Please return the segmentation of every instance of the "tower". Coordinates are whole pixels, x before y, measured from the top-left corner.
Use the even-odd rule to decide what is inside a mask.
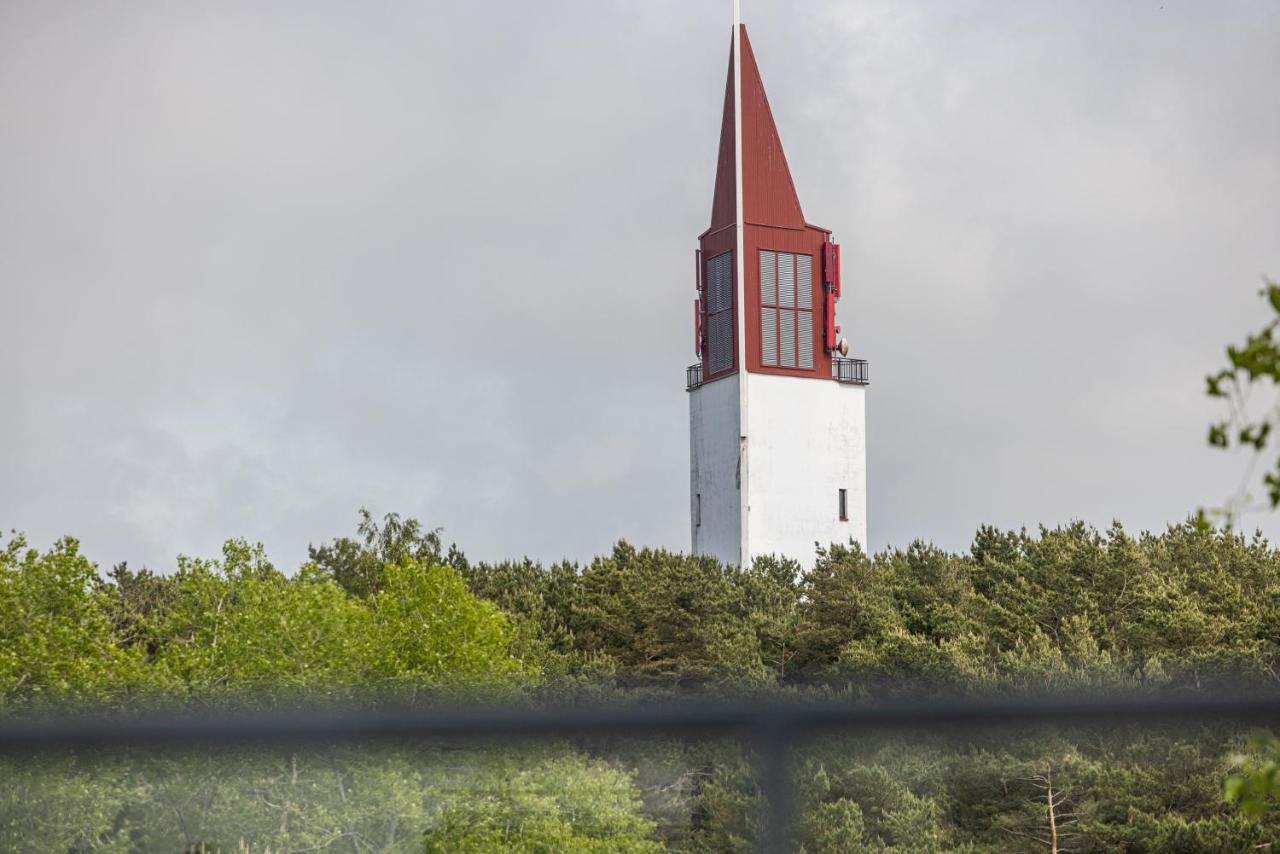
[[[866,546],[865,392],[868,381],[867,362],[845,357],[849,348],[835,322],[835,306],[841,294],[840,251],[829,230],[806,223],[744,26],[735,21],[724,105],[710,227],[698,237],[694,338],[699,360],[686,371],[690,414],[692,548],[695,554],[714,555],[725,563],[747,565],[757,556],[775,554],[796,559],[806,568],[813,565],[816,545],[855,540]]]

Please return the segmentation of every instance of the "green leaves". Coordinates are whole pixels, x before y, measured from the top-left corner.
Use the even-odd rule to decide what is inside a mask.
[[[1227,397],[1229,394],[1229,390],[1223,386],[1229,381],[1233,381],[1235,376],[1234,372],[1228,369],[1223,369],[1219,373],[1206,376],[1207,388],[1207,395],[1211,397]]]
[[[1264,448],[1272,428],[1271,422],[1262,422],[1261,423],[1245,425],[1239,432],[1238,442],[1243,445],[1249,445],[1259,451]]]
[[[1243,814],[1256,819],[1266,813],[1270,800],[1280,798],[1280,740],[1269,732],[1260,731],[1252,734],[1247,745],[1247,752],[1232,757],[1232,765],[1236,770],[1225,782],[1224,793],[1227,801],[1238,803]]]
[[[63,699],[133,708],[145,691],[217,708],[249,697],[270,704],[367,699],[370,690],[445,698],[483,686],[503,697],[608,698],[742,689],[886,699],[896,693],[1038,691],[1060,696],[1096,689],[1206,691],[1271,684],[1280,663],[1280,556],[1267,543],[1212,529],[1206,522],[1133,537],[1117,524],[1102,532],[1079,523],[1029,532],[980,528],[967,555],[919,543],[869,556],[854,544],[823,549],[809,574],[784,559],[761,560],[748,569],[623,543],[585,567],[518,562],[470,565],[444,554],[420,533],[354,544],[356,561],[400,555],[358,578],[377,582],[366,589],[340,584],[333,568],[310,564],[291,576],[274,568],[260,546],[232,540],[215,560],[181,559],[176,574],[159,576],[118,567],[103,581],[70,539],[41,554],[14,538],[0,552],[0,691],[8,710]],[[655,744],[593,739],[586,748],[420,750],[370,756],[354,749],[331,756],[244,754],[82,766],[51,761],[44,770],[0,763],[0,849],[91,850],[312,849],[483,851],[750,851],[760,839],[763,796],[752,777],[750,748],[672,738]],[[861,734],[851,748],[825,742],[796,750],[797,851],[998,851],[1045,834],[1049,800],[1063,806],[1061,832],[1076,850],[1244,850],[1280,835],[1272,745],[1260,741],[1233,766],[1225,791],[1256,820],[1222,800],[1227,754],[1239,748],[1229,733],[1100,730],[996,735],[965,745],[924,732],[908,741]],[[54,805],[33,816],[29,803]]]
[[[1256,457],[1267,449],[1272,431],[1280,417],[1280,399],[1258,415],[1251,415],[1248,404],[1257,385],[1270,382],[1272,393],[1280,383],[1280,348],[1275,341],[1275,331],[1280,323],[1280,285],[1267,279],[1260,295],[1266,298],[1274,317],[1256,333],[1248,335],[1243,345],[1226,347],[1228,366],[1206,376],[1206,395],[1227,403],[1230,418],[1209,425],[1208,445],[1225,450],[1234,446],[1249,449]],[[1251,508],[1246,483],[1223,506],[1210,511],[1200,510],[1195,518],[1206,525],[1210,516],[1222,518],[1229,529],[1240,515]],[[1266,474],[1262,480],[1267,489],[1268,506],[1273,509],[1280,505],[1280,484],[1274,474]]]

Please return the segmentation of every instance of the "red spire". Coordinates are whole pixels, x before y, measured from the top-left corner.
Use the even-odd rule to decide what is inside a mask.
[[[797,229],[804,228],[805,222],[765,91],[744,24],[741,28],[742,68],[741,91],[742,115],[743,201],[746,223]],[[735,152],[734,79],[735,69],[731,50],[710,229],[715,230],[736,222]]]

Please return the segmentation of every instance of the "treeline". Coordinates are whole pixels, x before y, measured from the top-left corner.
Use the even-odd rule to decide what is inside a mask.
[[[831,546],[805,575],[789,560],[761,560],[747,568],[624,544],[587,564],[474,563],[415,521],[364,514],[356,535],[313,547],[307,565],[288,575],[271,565],[261,548],[232,540],[219,560],[180,559],[172,572],[95,567],[68,538],[43,553],[12,537],[0,552],[0,704],[9,714],[39,714],[67,703],[123,711],[175,703],[209,707],[485,698],[521,702],[736,693],[878,700],[893,696],[1102,691],[1173,692],[1275,687],[1280,659],[1280,555],[1264,541],[1185,525],[1138,537],[1076,524],[1032,534],[981,528],[967,554],[952,553],[921,543],[868,556],[854,546]],[[352,749],[276,755],[256,751],[216,757],[50,756],[0,767],[0,848],[53,850],[644,851],[750,851],[761,831],[760,798],[743,745],[672,740],[596,741],[497,752],[420,747],[388,753]],[[1066,732],[1022,731],[957,741],[943,736],[824,741],[797,754],[798,844],[806,851],[1235,851],[1280,838],[1280,816],[1243,817],[1223,797],[1223,784],[1244,734],[1219,727],[1183,731],[1097,727]]]
[[[1208,688],[1275,685],[1280,657],[1280,557],[1265,541],[1177,526],[1158,536],[1129,537],[1118,525],[1103,534],[1079,523],[1035,534],[980,529],[968,554],[953,554],[922,543],[868,557],[855,546],[822,550],[812,571],[802,576],[793,561],[759,560],[750,569],[724,568],[711,559],[633,548],[625,543],[581,569],[568,563],[548,568],[529,562],[457,566],[473,591],[509,614],[529,656],[546,674],[607,679],[623,687],[830,687],[869,697],[916,691],[978,692],[1036,690]]]

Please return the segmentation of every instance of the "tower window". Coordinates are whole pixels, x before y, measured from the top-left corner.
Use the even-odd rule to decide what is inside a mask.
[[[701,527],[701,494],[695,494],[694,513],[694,519],[695,527]]]
[[[812,255],[760,250],[761,358],[764,366],[809,369],[814,368],[813,321]]]
[[[838,491],[838,508],[840,521],[848,521],[847,494],[847,490],[841,487]]]
[[[734,281],[732,252],[726,252],[709,259],[706,263],[704,306],[706,313],[706,371],[709,375],[731,370],[734,360]]]

